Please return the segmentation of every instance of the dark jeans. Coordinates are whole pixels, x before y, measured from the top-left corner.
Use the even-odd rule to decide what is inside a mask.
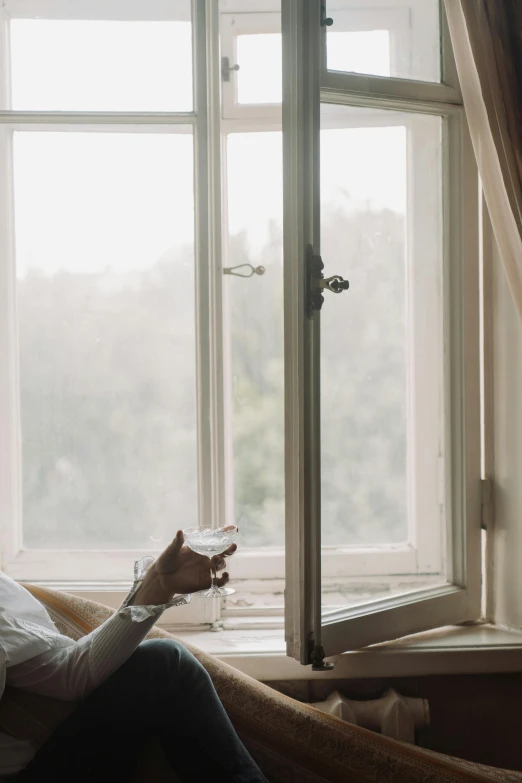
[[[148,738],[157,738],[171,767],[184,783],[268,783],[239,739],[217,695],[207,672],[187,650],[173,640],[162,639],[143,642],[126,663],[92,694],[85,699],[37,754],[26,770],[16,776],[16,783],[51,781],[55,783],[93,781],[97,783],[129,780]]]

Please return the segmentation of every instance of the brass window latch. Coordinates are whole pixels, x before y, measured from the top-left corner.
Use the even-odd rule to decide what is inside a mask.
[[[323,274],[324,264],[320,256],[315,254],[312,245],[307,246],[306,261],[307,286],[308,296],[308,316],[312,318],[314,310],[321,310],[324,300],[323,291],[327,290],[337,294],[349,289],[349,282],[339,275],[334,275],[325,279]]]
[[[233,275],[238,277],[249,278],[255,275],[262,276],[266,271],[264,266],[260,266],[254,267],[248,263],[244,263],[231,267],[222,267],[223,274]],[[250,271],[243,272],[235,271],[235,270],[246,269]]]

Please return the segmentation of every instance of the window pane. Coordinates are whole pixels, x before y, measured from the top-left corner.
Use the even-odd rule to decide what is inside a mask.
[[[239,35],[236,39],[238,72],[237,73],[237,101],[241,104],[276,104],[282,102],[282,50],[281,33],[267,34]]]
[[[255,267],[262,265],[266,272],[245,279],[230,275],[225,276],[229,306],[230,363],[232,406],[233,459],[235,480],[235,513],[240,527],[243,545],[284,545],[284,410],[282,219],[282,138],[279,132],[261,133],[234,133],[227,136],[228,266],[249,263]],[[245,187],[245,183],[255,183],[255,187]]]
[[[362,73],[383,76],[390,76],[390,35],[388,30],[374,30],[370,31],[335,33],[329,34],[328,41],[328,68],[332,70]]]
[[[339,296],[326,291],[321,316],[321,412],[322,524],[324,601],[357,602],[379,587],[387,595],[394,582],[379,579],[377,587],[365,578],[375,573],[377,558],[386,552],[391,558],[385,573],[415,575],[427,569],[440,582],[444,522],[438,480],[443,439],[442,304],[440,297],[442,274],[442,217],[440,195],[441,118],[328,105],[323,112],[321,138],[321,245],[326,277],[337,274],[350,281],[350,289]],[[365,584],[352,593],[353,581],[345,581],[346,593],[340,593],[339,575],[328,582],[328,548],[363,549]]]
[[[440,9],[439,0],[403,0],[389,7],[373,7],[371,2],[363,4],[354,0],[327,0],[327,13],[334,23],[327,28],[327,66],[329,70],[351,72],[424,81],[437,82],[441,79]]]
[[[142,21],[27,19],[13,19],[10,26],[11,78],[12,107],[17,110],[108,111],[160,111],[179,112],[192,110],[192,56],[190,4],[187,0],[184,20]]]
[[[129,549],[158,549],[168,541],[176,524],[197,524],[193,222],[192,137],[189,130],[175,135],[143,133],[19,132],[14,134],[14,186],[20,356],[23,470],[23,544],[29,548]]]

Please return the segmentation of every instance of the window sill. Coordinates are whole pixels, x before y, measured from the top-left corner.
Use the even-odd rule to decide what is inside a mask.
[[[283,630],[279,629],[204,631],[172,631],[178,638],[211,654],[258,680],[266,681],[296,679],[387,678],[392,677],[490,673],[522,672],[522,632],[485,624],[479,625],[445,627],[333,657],[334,669],[330,673],[313,672],[309,666],[303,666],[286,656]]]

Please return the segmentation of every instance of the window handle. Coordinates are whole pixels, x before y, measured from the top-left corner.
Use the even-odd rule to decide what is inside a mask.
[[[307,246],[306,261],[307,286],[308,296],[308,316],[312,318],[314,310],[320,310],[324,302],[323,291],[328,290],[336,294],[349,289],[349,282],[339,275],[334,275],[325,279],[323,274],[324,264],[320,256],[315,254],[312,245]]]
[[[326,4],[322,2],[321,9],[321,26],[325,26],[329,27],[333,25],[334,21],[331,17],[327,17],[327,13]]]
[[[232,66],[230,64],[230,57],[222,57],[221,64],[221,69],[222,79],[225,83],[230,81],[230,73],[234,71],[237,72],[240,68],[239,63]]]
[[[253,267],[250,263],[246,263],[238,265],[231,267],[223,267],[223,274],[227,274],[241,277],[246,278],[251,278],[254,274],[260,276],[265,273],[265,267],[261,266]],[[245,273],[234,271],[242,268],[246,268],[251,271]]]
[[[338,294],[345,290],[349,290],[349,282],[343,278],[339,275],[335,275],[321,280],[319,280],[319,286],[322,290],[325,288],[334,293]]]

